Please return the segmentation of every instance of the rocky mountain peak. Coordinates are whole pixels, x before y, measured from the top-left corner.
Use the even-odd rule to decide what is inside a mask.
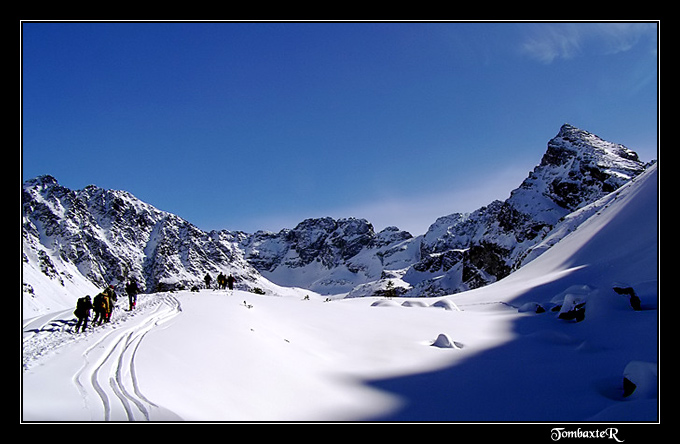
[[[638,169],[640,162],[637,154],[623,145],[606,141],[596,135],[568,124],[564,124],[556,136],[548,142],[548,148],[541,161],[540,166],[552,165],[557,166],[568,164],[575,159],[588,162],[593,162],[603,167],[615,166],[625,169]]]
[[[24,184],[24,189],[37,187],[41,188],[45,188],[51,186],[58,185],[57,179],[50,175],[43,175],[27,180]]]
[[[618,188],[645,170],[646,165],[640,161],[637,154],[623,145],[606,141],[587,131],[565,123],[556,136],[548,142],[547,149],[539,164],[518,188],[512,192],[508,202],[518,211],[531,214],[535,219],[552,226],[561,218],[570,212],[575,210]]]
[[[547,149],[540,162],[522,183],[504,202],[496,201],[469,214],[456,213],[439,218],[424,235],[420,250],[421,258],[407,275],[416,292],[438,294],[454,292],[487,284],[507,275],[527,251],[567,215],[615,190],[644,171],[646,167],[639,159],[636,153],[622,145],[609,142],[587,131],[565,124],[548,144]],[[440,282],[447,282],[447,287],[441,288]]]

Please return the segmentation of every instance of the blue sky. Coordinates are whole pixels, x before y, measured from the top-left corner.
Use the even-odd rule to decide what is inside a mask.
[[[232,23],[96,23],[22,22],[22,180],[51,173],[63,185],[76,190],[92,184],[105,188],[126,190],[158,208],[179,215],[204,230],[221,229],[253,231],[291,228],[307,217],[364,217],[379,230],[391,224],[421,235],[437,217],[460,211],[471,211],[496,199],[504,199],[532,170],[563,123],[569,123],[637,151],[643,161],[657,159],[658,117],[658,23]]]

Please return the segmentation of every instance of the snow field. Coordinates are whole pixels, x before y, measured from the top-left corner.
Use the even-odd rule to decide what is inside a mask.
[[[399,398],[368,387],[362,382],[367,379],[388,377],[446,366],[466,355],[460,349],[443,350],[431,346],[441,332],[472,345],[469,349],[508,337],[487,314],[476,315],[430,307],[372,307],[373,298],[324,302],[318,295],[304,301],[297,296],[273,297],[241,292],[208,292],[144,295],[140,299],[140,313],[70,338],[63,331],[64,341],[55,343],[56,349],[49,357],[50,366],[58,371],[50,378],[55,384],[43,384],[48,380],[33,371],[46,359],[37,357],[29,364],[24,376],[24,413],[27,420],[98,420],[103,421],[156,420],[218,421],[297,420],[354,420],[396,409],[402,403]],[[161,298],[152,305],[141,301]],[[51,335],[47,330],[34,335]]]
[[[457,357],[430,346],[441,330],[455,336],[456,329],[473,343],[481,340],[469,337],[469,324],[456,326],[455,313],[433,308],[426,311],[371,307],[372,300],[322,302],[320,297],[307,301],[289,297],[277,298],[258,296],[236,291],[234,295],[225,296],[201,293],[180,295],[185,312],[173,322],[172,328],[147,337],[138,367],[140,383],[146,383],[142,368],[164,369],[163,373],[156,371],[145,393],[162,405],[173,406],[172,410],[186,420],[244,421],[255,420],[293,421],[322,420],[356,420],[397,408],[401,403],[400,399],[366,386],[362,381],[370,378],[387,377],[449,365]],[[205,310],[207,303],[217,308],[213,311]],[[243,305],[244,299],[252,308]]]

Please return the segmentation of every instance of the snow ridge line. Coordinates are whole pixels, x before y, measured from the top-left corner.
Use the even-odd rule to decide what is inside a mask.
[[[144,396],[139,386],[135,369],[135,359],[142,340],[150,331],[181,313],[181,305],[175,297],[164,293],[154,313],[142,322],[123,331],[114,330],[104,336],[83,353],[84,364],[72,379],[83,398],[86,408],[92,411],[92,420],[98,420],[89,403],[91,397],[98,399],[103,411],[102,417],[104,421],[119,420],[134,421],[139,419],[149,421],[151,410],[160,407]]]

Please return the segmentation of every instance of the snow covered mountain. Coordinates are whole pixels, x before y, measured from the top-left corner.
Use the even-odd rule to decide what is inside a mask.
[[[624,146],[605,141],[589,132],[564,124],[557,136],[548,142],[547,150],[540,162],[518,188],[512,191],[509,198],[504,201],[495,201],[469,214],[455,213],[438,219],[425,233],[420,246],[421,259],[410,268],[403,279],[414,287],[410,294],[441,295],[480,287],[505,277],[518,267],[529,251],[555,228],[564,217],[615,190],[644,171],[647,166],[639,161],[637,154]]]
[[[234,274],[240,288],[247,289],[268,284],[244,258],[238,244],[245,237],[244,233],[224,231],[204,232],[177,216],[157,209],[124,191],[106,190],[90,185],[81,190],[75,191],[62,187],[52,176],[43,176],[25,182],[23,188],[23,287],[25,316],[42,312],[46,309],[72,305],[74,298],[98,292],[106,285],[114,285],[120,292],[128,278],[135,278],[147,292],[202,285],[203,276],[209,272],[214,280],[219,272]]]
[[[293,229],[285,229],[277,233],[257,232],[243,244],[246,252],[246,259],[258,269],[264,276],[280,285],[307,288],[323,294],[347,293],[358,285],[379,280],[385,270],[408,267],[417,253],[412,235],[395,227],[389,227],[378,233],[367,220],[354,218],[335,220],[330,218],[304,220]]]
[[[540,163],[506,201],[496,201],[469,214],[455,213],[438,219],[425,234],[416,237],[393,226],[376,234],[372,225],[364,219],[309,219],[279,233],[259,232],[252,234],[224,230],[204,232],[176,215],[161,211],[123,191],[105,190],[92,185],[76,192],[63,187],[50,175],[28,180],[23,187],[23,288],[25,317],[50,308],[72,306],[75,297],[94,292],[109,283],[120,288],[128,277],[135,277],[148,291],[202,286],[204,274],[232,273],[237,279],[239,288],[302,287],[319,293],[357,297],[381,294],[388,290],[397,295],[418,296],[438,296],[480,287],[503,278],[551,245],[544,241],[566,216],[617,189],[644,171],[646,167],[631,150],[569,125],[564,125],[551,141]]]
[[[376,234],[368,221],[355,219],[335,221],[329,218],[306,220],[292,230],[283,230],[279,233],[258,233],[248,241],[246,258],[265,276],[279,284],[305,287],[321,293],[347,293],[351,297],[372,295],[391,285],[401,294],[412,296],[440,296],[483,286],[506,276],[520,264],[534,245],[540,242],[565,216],[615,190],[644,171],[647,166],[639,161],[637,154],[624,146],[606,141],[586,131],[565,124],[548,144],[547,150],[540,163],[506,201],[495,201],[469,214],[456,213],[439,218],[424,235],[416,237],[392,227]]]

